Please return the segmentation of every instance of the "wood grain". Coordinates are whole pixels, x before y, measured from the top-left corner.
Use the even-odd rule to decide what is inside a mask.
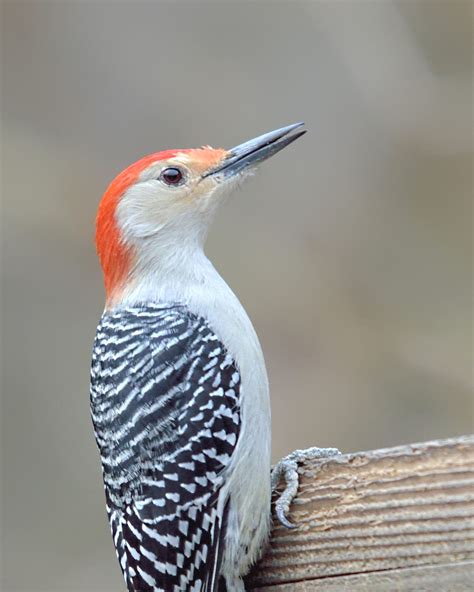
[[[291,509],[290,519],[299,526],[295,531],[275,526],[268,549],[248,580],[247,588],[280,592],[317,590],[468,590],[466,582],[474,581],[474,490],[474,435],[458,438],[340,456],[331,459],[306,462],[300,468],[300,489]],[[443,578],[451,578],[451,586],[430,587],[429,578],[434,582],[441,582]]]
[[[407,592],[465,592],[473,590],[474,572],[474,564],[469,561],[464,563],[444,564],[439,565],[397,569],[380,572],[373,572],[355,575],[328,577],[266,587],[257,589],[272,592]]]

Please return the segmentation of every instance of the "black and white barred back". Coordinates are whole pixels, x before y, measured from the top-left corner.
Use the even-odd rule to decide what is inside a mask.
[[[213,591],[217,589],[217,581],[224,543],[223,533],[228,503],[217,505],[224,471],[228,466],[239,436],[240,420],[239,392],[240,376],[233,360],[205,320],[192,314],[183,305],[148,304],[104,313],[98,327],[93,352],[91,375],[91,410],[95,433],[101,456],[108,514],[118,557],[129,592],[167,591]]]

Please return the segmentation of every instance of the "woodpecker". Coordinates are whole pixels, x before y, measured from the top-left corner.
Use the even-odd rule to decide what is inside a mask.
[[[245,590],[242,579],[258,556],[269,534],[271,491],[271,443],[269,389],[264,359],[257,335],[242,305],[204,254],[203,246],[212,217],[225,196],[259,164],[306,133],[300,122],[268,133],[228,150],[209,148],[169,150],[148,155],[124,170],[111,182],[99,205],[96,226],[96,247],[104,275],[106,306],[97,329],[91,368],[91,412],[101,460],[108,516],[118,559],[129,592],[215,591],[222,588],[234,592]],[[294,490],[294,464],[289,470],[293,478],[292,489],[280,502],[279,517],[288,526],[285,515]],[[274,482],[283,470],[280,466],[274,473]]]

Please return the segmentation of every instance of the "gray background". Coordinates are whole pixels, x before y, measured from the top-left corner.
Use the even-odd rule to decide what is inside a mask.
[[[263,343],[271,382],[275,459],[295,448],[318,444],[352,451],[466,433],[472,429],[471,362],[472,23],[468,0],[393,2],[45,2],[2,2],[2,91],[3,205],[2,218],[3,374],[2,427],[3,591],[117,591],[123,588],[106,521],[99,464],[88,413],[88,377],[91,342],[103,302],[102,281],[93,246],[94,213],[103,190],[117,172],[146,153],[172,147],[191,147],[206,144],[228,147],[276,127],[305,119],[309,134],[269,162],[218,214],[206,251],[247,308]]]

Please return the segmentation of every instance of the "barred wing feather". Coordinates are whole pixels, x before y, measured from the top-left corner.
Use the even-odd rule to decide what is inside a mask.
[[[104,313],[99,325],[94,346],[91,375],[91,410],[96,437],[101,456],[108,513],[116,550],[129,592],[214,591],[224,543],[222,533],[229,501],[220,499],[225,470],[228,466],[239,436],[240,420],[240,378],[236,365],[205,320],[190,313],[183,305],[148,305]]]

